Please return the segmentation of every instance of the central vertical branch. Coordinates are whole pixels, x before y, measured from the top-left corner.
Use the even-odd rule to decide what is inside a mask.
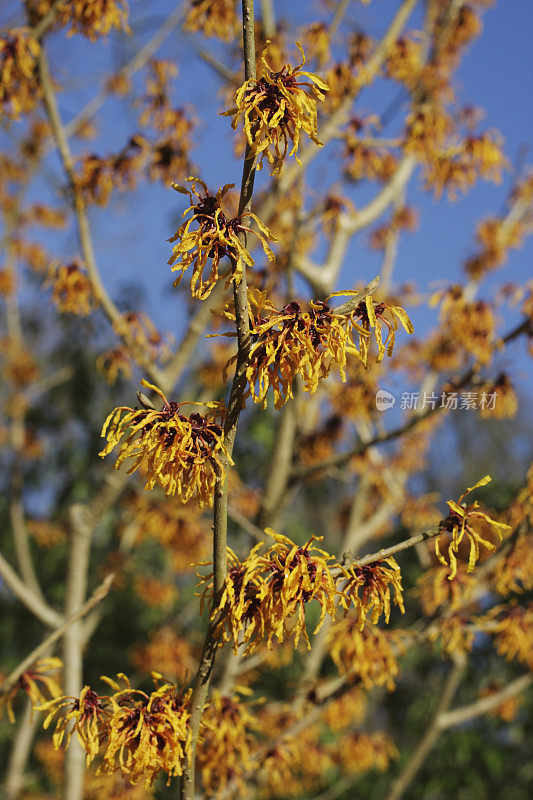
[[[234,445],[239,416],[242,409],[246,387],[246,367],[249,359],[250,339],[248,294],[245,264],[241,276],[233,285],[238,351],[235,373],[231,388],[224,428],[224,440],[227,456],[224,470],[218,472],[214,498],[213,543],[213,608],[216,608],[225,583],[227,571],[227,546],[228,468]],[[209,684],[218,646],[215,621],[211,621],[207,632],[191,698],[191,745],[189,761],[185,763],[180,790],[180,800],[193,800],[195,791],[195,756],[201,719],[209,688]],[[253,0],[242,0],[243,30],[243,49],[245,80],[255,79],[255,41]],[[255,172],[255,156],[247,142],[245,152],[238,214],[242,215],[251,209]],[[242,231],[238,234],[242,245],[246,248],[246,232]]]

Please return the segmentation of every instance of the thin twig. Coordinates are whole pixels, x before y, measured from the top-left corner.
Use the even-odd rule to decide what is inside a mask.
[[[441,525],[439,525],[411,537],[387,548],[382,549],[374,553],[361,557],[353,557],[350,552],[344,554],[342,562],[345,565],[364,566],[394,555],[411,548],[418,544],[438,536],[442,531]]]
[[[78,503],[70,507],[70,536],[67,568],[65,606],[65,617],[69,618],[79,612],[85,603],[91,544],[94,523],[86,508]],[[85,642],[82,622],[79,620],[66,629],[63,641],[63,678],[65,695],[78,697],[83,687],[83,653]],[[63,790],[63,800],[81,800],[84,788],[85,754],[78,740],[72,742],[65,755],[65,766]]]
[[[146,64],[181,21],[183,14],[183,7],[180,3],[173,12],[166,18],[153,35],[117,73],[117,77],[129,78]],[[75,134],[81,123],[93,116],[105,102],[110,93],[108,85],[102,87],[99,91],[64,127],[66,136],[69,137]]]
[[[276,25],[274,5],[273,0],[260,0],[261,4],[261,18],[264,37],[271,40],[276,34]]]

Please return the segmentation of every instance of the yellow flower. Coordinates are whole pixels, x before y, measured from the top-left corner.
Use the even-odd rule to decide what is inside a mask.
[[[448,607],[452,611],[458,611],[471,598],[477,587],[477,581],[475,577],[467,574],[465,565],[459,562],[457,573],[453,581],[448,581],[449,571],[447,566],[437,565],[425,571],[417,581],[418,585],[416,591],[421,603],[422,609],[426,615],[431,616],[444,607]]]
[[[156,687],[149,695],[143,691],[130,689],[128,678],[121,674],[120,678],[126,681],[127,689],[121,689],[118,683],[108,678],[103,678],[116,691],[109,699],[111,708],[105,744],[100,771],[110,773],[120,769],[134,784],[143,777],[147,786],[151,785],[161,770],[167,774],[169,784],[171,777],[182,775],[184,759],[189,755],[192,734],[189,725],[190,714],[187,707],[191,690],[183,695],[176,694],[176,686],[166,683],[157,685],[161,676],[154,672]]]
[[[463,498],[475,489],[486,485],[493,479],[488,474],[467,490],[460,497],[457,503],[453,501],[447,501],[450,510],[449,514],[441,524],[442,533],[450,534],[452,538],[449,543],[447,560],[440,550],[442,536],[437,536],[435,540],[435,550],[437,558],[442,565],[450,568],[449,580],[454,579],[458,569],[457,554],[461,543],[466,536],[470,546],[467,572],[471,571],[479,557],[481,544],[489,550],[496,548],[494,544],[481,536],[477,528],[485,522],[494,529],[500,539],[503,531],[511,530],[511,526],[495,521],[486,514],[477,510],[479,506],[478,500],[468,506],[462,504]]]
[[[349,315],[354,328],[359,333],[359,343],[358,354],[363,364],[367,367],[370,347],[371,331],[374,330],[375,339],[378,349],[377,363],[381,362],[385,356],[392,356],[395,340],[395,336],[399,321],[408,334],[412,334],[414,330],[411,320],[403,308],[386,304],[373,299],[371,295],[366,295],[364,299],[359,302],[356,307]],[[329,296],[348,296],[355,293],[344,291],[333,293]],[[384,340],[383,324],[387,330],[387,334]]]
[[[216,420],[224,416],[220,403],[206,403],[208,410],[205,416],[194,412],[188,417],[179,413],[183,403],[169,402],[160,390],[143,380],[142,385],[155,392],[163,399],[164,405],[161,411],[143,408],[118,407],[107,417],[102,430],[102,437],[107,438],[108,443],[99,455],[103,457],[119,445],[120,451],[115,464],[117,470],[126,459],[134,459],[128,470],[129,475],[142,465],[147,471],[146,489],[151,490],[158,483],[169,496],[176,494],[180,502],[184,503],[193,498],[197,499],[200,506],[211,505],[217,474],[224,474],[226,463],[233,464],[227,453],[223,440],[223,430]]]
[[[17,119],[21,113],[26,113],[32,109],[41,94],[36,77],[37,61],[40,51],[40,44],[32,35],[28,28],[17,28],[12,30],[5,36],[0,36],[0,108],[6,116]]]
[[[496,606],[483,618],[479,622],[480,628],[494,635],[494,642],[498,654],[503,656],[510,661],[515,659],[525,664],[529,669],[533,669],[533,601],[526,606],[520,606],[515,601],[509,604]]]
[[[368,624],[361,630],[359,620],[354,617],[347,617],[332,628],[330,636],[330,654],[340,673],[360,680],[364,687],[368,689],[378,686],[385,686],[390,690],[394,689],[394,678],[398,675],[399,671],[394,645],[395,637],[394,632],[384,631],[373,625]]]
[[[34,707],[46,702],[46,697],[42,689],[46,689],[53,699],[59,697],[61,693],[58,685],[54,678],[47,673],[51,671],[56,671],[62,667],[62,661],[58,658],[51,657],[38,660],[33,666],[21,674],[13,687],[9,691],[4,693],[0,683],[0,711],[5,705],[8,717],[11,723],[15,722],[13,707],[13,702],[20,690],[25,692]]]
[[[57,12],[60,23],[65,25],[70,24],[69,36],[79,32],[88,37],[91,41],[95,41],[97,37],[108,34],[111,29],[123,30],[127,33],[131,32],[127,22],[129,9],[126,0],[71,0],[66,4],[60,6]],[[50,6],[50,0],[46,1]]]
[[[227,641],[232,640],[235,653],[243,643],[245,652],[253,652],[265,638],[267,647],[271,649],[273,638],[279,642],[293,637],[295,649],[302,635],[310,648],[305,625],[305,611],[307,603],[315,599],[320,605],[321,613],[314,634],[320,629],[326,614],[335,615],[335,584],[327,562],[332,558],[312,543],[317,540],[314,536],[304,545],[299,545],[267,528],[266,532],[277,542],[263,555],[259,554],[263,546],[263,541],[255,546],[242,563],[228,547],[229,570],[221,597],[216,607],[212,610],[211,619],[218,619],[222,637]],[[203,594],[203,603],[212,600],[212,574],[200,580],[205,586]]]
[[[96,302],[92,289],[91,283],[86,273],[81,270],[78,264],[72,263],[68,265],[64,264],[56,265],[51,272],[48,283],[52,286],[52,298],[59,311],[73,313],[82,316],[88,316]]]
[[[262,60],[264,67],[263,75],[257,80],[247,80],[235,93],[235,106],[222,114],[226,116],[233,116],[232,129],[236,129],[242,115],[246,139],[259,161],[256,168],[261,169],[265,156],[272,169],[272,174],[279,174],[291,141],[293,146],[288,155],[294,155],[300,164],[297,154],[302,130],[316,145],[323,146],[318,136],[316,98],[324,100],[329,87],[318,75],[301,69],[305,62],[305,56],[301,45],[297,42],[302,58],[301,64],[294,68],[286,64],[277,72],[273,71],[266,59],[268,47],[263,51]]]
[[[43,723],[44,730],[48,728],[53,719],[57,716],[53,737],[54,748],[58,750],[64,740],[66,748],[74,731],[86,752],[86,764],[90,764],[98,754],[102,727],[106,725],[108,716],[105,706],[106,698],[100,696],[86,685],[78,698],[66,696],[61,696],[40,705],[36,710],[49,712]]]
[[[461,653],[465,654],[471,651],[474,641],[476,632],[475,627],[468,616],[459,612],[455,612],[448,615],[436,626],[429,631],[428,637],[431,642],[440,639],[442,650],[452,657],[455,654]]]
[[[346,580],[342,588],[341,603],[348,611],[352,602],[358,615],[360,629],[364,629],[367,613],[373,624],[377,623],[382,613],[386,623],[389,623],[391,607],[391,586],[395,593],[394,602],[399,606],[401,613],[405,612],[400,569],[396,561],[392,556],[374,563],[362,566],[353,565],[347,569],[343,567],[343,575]]]
[[[245,786],[244,775],[252,765],[251,755],[254,748],[255,740],[251,735],[251,731],[258,728],[258,722],[250,712],[251,704],[243,702],[241,695],[249,695],[252,691],[244,687],[237,687],[232,695],[224,695],[215,689],[202,718],[199,743],[197,751],[197,762],[204,790],[209,797],[219,797],[235,781],[244,795]]]
[[[320,604],[320,617],[313,634],[319,632],[326,614],[335,617],[335,585],[328,563],[331,559],[330,555],[312,544],[322,538],[312,537],[304,546],[299,546],[283,535],[277,534],[269,527],[265,530],[277,542],[269,549],[263,558],[263,562],[268,574],[263,592],[266,604],[268,624],[270,628],[267,641],[269,647],[274,635],[280,643],[286,637],[294,637],[294,645],[296,649],[301,633],[310,650],[311,648],[305,625],[305,606],[313,599]]]
[[[389,768],[391,760],[399,758],[399,753],[390,736],[383,732],[378,731],[368,734],[357,732],[351,732],[335,745],[336,756],[344,771],[350,774],[360,774],[375,769],[383,772]]]
[[[224,640],[233,642],[233,648],[236,653],[240,644],[245,644],[245,651],[251,652],[263,638],[266,624],[265,609],[261,602],[264,592],[264,579],[262,573],[263,565],[259,553],[263,543],[261,542],[253,548],[247,558],[242,563],[228,546],[228,571],[223,591],[217,606],[212,612],[211,619],[218,617],[220,634]],[[213,598],[212,573],[201,579],[201,584],[205,585],[202,597],[201,611],[206,602],[211,603]]]
[[[131,688],[129,680],[122,672],[117,676],[125,685],[125,689],[116,681],[105,676],[101,677],[115,692],[110,695],[99,695],[86,685],[78,698],[62,697],[44,704],[38,709],[49,711],[43,725],[46,729],[54,717],[58,715],[53,738],[55,749],[64,742],[67,747],[74,730],[86,752],[87,766],[99,755],[101,759],[98,773],[122,772],[134,784],[143,777],[148,787],[162,770],[169,778],[182,774],[183,761],[189,754],[191,738],[188,707],[191,691],[179,692],[177,686],[163,681],[158,673],[152,673],[156,688],[150,693]]]
[[[250,267],[254,265],[253,259],[239,239],[239,234],[243,232],[254,232],[260,240],[264,251],[270,261],[275,258],[267,242],[266,238],[275,239],[269,230],[252,212],[245,212],[246,216],[254,220],[259,231],[253,231],[243,223],[242,215],[228,220],[221,206],[221,201],[227,192],[235,184],[227,184],[219,189],[215,195],[210,195],[204,182],[197,178],[189,177],[190,189],[173,183],[172,187],[178,192],[189,196],[191,204],[181,216],[184,217],[192,211],[192,216],[180,225],[174,236],[169,239],[171,243],[175,242],[172,255],[168,262],[172,267],[172,271],[180,272],[173,285],[178,286],[187,269],[192,265],[193,269],[191,280],[191,296],[203,299],[209,296],[219,278],[219,265],[222,258],[228,256],[231,266],[226,285],[232,280],[239,282],[245,264]],[[205,279],[203,271],[211,260],[211,272]],[[197,183],[202,187],[204,195],[196,190]],[[194,231],[190,228],[194,222],[198,226]]]
[[[201,31],[205,37],[215,37],[227,42],[231,42],[237,34],[239,26],[237,17],[235,0],[189,0],[188,6],[183,25],[184,30],[191,32]]]
[[[349,315],[336,314],[324,301],[311,301],[309,311],[302,310],[300,304],[294,301],[288,304],[279,312],[267,298],[266,292],[249,292],[251,344],[249,362],[246,372],[250,393],[256,403],[263,403],[266,407],[266,396],[270,386],[274,392],[274,407],[279,410],[292,395],[292,384],[297,374],[302,378],[305,391],[312,393],[316,391],[319,381],[328,376],[334,366],[338,369],[342,380],[346,380],[345,369],[347,354],[360,355],[351,338],[352,323]],[[234,321],[234,314],[226,311],[224,315]],[[236,360],[234,356],[228,363],[226,369]]]

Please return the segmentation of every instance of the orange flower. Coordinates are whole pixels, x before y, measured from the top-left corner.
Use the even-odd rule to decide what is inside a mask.
[[[88,686],[84,687],[79,698],[61,697],[43,704],[38,710],[49,711],[44,721],[45,729],[57,715],[53,741],[57,750],[64,741],[67,747],[74,731],[85,750],[87,766],[100,755],[99,773],[113,773],[119,771],[135,783],[143,777],[148,787],[161,771],[167,773],[169,783],[172,776],[182,775],[184,759],[188,756],[191,739],[188,704],[191,692],[179,692],[177,686],[164,682],[158,673],[153,673],[155,688],[150,694],[131,687],[128,679],[122,672],[117,676],[125,685],[125,689],[115,680],[103,676],[102,678],[115,692],[110,695],[99,695]]]
[[[360,680],[364,687],[369,689],[375,686],[385,686],[390,690],[394,689],[394,678],[398,675],[399,671],[394,644],[395,634],[367,623],[362,630],[357,617],[347,617],[332,627],[329,640],[330,644],[330,654],[340,673]]]
[[[334,617],[336,589],[328,564],[331,557],[312,543],[317,540],[314,536],[305,545],[299,546],[286,537],[267,528],[266,532],[276,541],[263,556],[259,554],[264,542],[257,544],[242,563],[228,547],[229,569],[222,595],[216,608],[212,610],[211,619],[217,619],[225,641],[232,640],[235,653],[241,644],[245,645],[244,652],[252,652],[265,638],[267,647],[271,648],[274,637],[280,643],[286,638],[293,638],[295,649],[302,634],[310,649],[305,623],[305,610],[307,603],[317,599],[321,609],[320,618],[313,633],[318,633],[326,614]],[[200,580],[205,585],[202,603],[212,600],[212,574]]]
[[[48,282],[52,287],[52,299],[60,312],[68,312],[87,317],[96,303],[91,283],[86,273],[80,269],[79,265],[75,263],[67,264],[56,265],[51,272]]]

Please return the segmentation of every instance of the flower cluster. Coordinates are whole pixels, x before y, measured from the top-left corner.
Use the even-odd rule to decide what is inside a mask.
[[[160,180],[167,184],[178,176],[188,174],[190,170],[190,151],[192,147],[191,135],[196,122],[185,109],[173,107],[169,98],[171,81],[176,75],[176,67],[171,61],[151,59],[148,65],[149,71],[146,80],[145,92],[140,102],[142,109],[140,116],[140,124],[153,129],[157,132],[157,138],[152,142],[142,139],[148,177],[150,181]]]
[[[184,217],[192,211],[192,216],[180,225],[174,236],[168,240],[172,243],[177,242],[168,263],[172,266],[172,270],[180,273],[173,285],[178,285],[187,269],[192,265],[193,270],[191,278],[191,296],[203,299],[208,298],[219,277],[219,267],[221,259],[227,256],[231,264],[228,281],[232,279],[238,282],[243,271],[243,265],[253,266],[254,262],[238,235],[253,231],[243,223],[242,215],[228,219],[221,206],[222,199],[233,184],[227,184],[219,189],[215,195],[209,194],[206,184],[198,178],[188,178],[190,189],[173,183],[173,188],[182,194],[188,195],[191,204],[182,215]],[[274,239],[271,233],[252,212],[246,212],[246,216],[254,220],[259,230],[257,235],[269,260],[273,260],[274,256],[267,242],[267,238]],[[203,273],[210,259],[212,272],[205,278]],[[197,183],[202,187],[204,195],[196,190]],[[198,226],[195,230],[190,229],[193,222]]]
[[[465,271],[470,278],[478,279],[487,272],[501,266],[507,261],[509,250],[519,248],[523,243],[524,237],[527,232],[527,223],[519,219],[513,222],[497,217],[491,216],[478,223],[476,234],[478,249],[465,263]]]
[[[251,691],[243,687],[238,687],[232,695],[225,695],[215,690],[202,718],[199,744],[197,752],[197,761],[204,790],[209,796],[215,798],[223,794],[230,784],[237,782],[240,791],[244,793],[245,785],[243,778],[252,765],[251,756],[255,742],[250,732],[258,727],[258,722],[250,712],[251,704],[243,702],[241,695],[250,695]]]
[[[153,673],[155,688],[150,694],[131,687],[127,677],[121,673],[117,676],[125,686],[107,677],[101,678],[114,690],[112,695],[99,695],[88,686],[84,687],[79,698],[62,696],[41,705],[38,710],[49,712],[44,721],[45,730],[56,717],[53,740],[56,750],[64,742],[67,747],[74,731],[85,750],[87,766],[98,756],[100,773],[108,774],[120,771],[134,784],[143,778],[148,787],[162,770],[169,778],[182,775],[184,759],[188,757],[191,738],[188,707],[190,692],[179,693],[176,685],[163,682],[159,673]]]
[[[236,12],[236,0],[189,0],[183,25],[184,30],[191,32],[201,31],[205,37],[215,37],[230,43],[236,36],[238,29],[238,20]]]
[[[143,465],[147,475],[146,489],[151,490],[158,483],[169,496],[176,494],[180,502],[184,503],[195,497],[201,507],[212,504],[212,497],[217,474],[224,474],[226,462],[232,464],[224,445],[222,428],[217,421],[224,415],[220,403],[207,403],[208,410],[205,416],[195,412],[188,417],[180,413],[180,408],[183,403],[169,402],[158,388],[144,381],[143,385],[158,394],[165,403],[160,411],[143,408],[118,407],[107,417],[102,430],[102,437],[107,438],[108,443],[100,454],[103,458],[119,444],[120,450],[115,465],[117,470],[126,459],[132,459],[133,463],[128,470],[129,475]]]
[[[232,642],[236,653],[240,644],[245,644],[245,652],[253,652],[264,638],[269,649],[274,638],[279,642],[293,637],[295,649],[301,637],[310,645],[305,624],[305,606],[314,599],[320,605],[320,618],[313,633],[318,633],[326,614],[334,616],[336,588],[328,563],[331,557],[313,544],[317,537],[313,537],[304,545],[299,546],[286,537],[275,533],[270,529],[266,529],[276,542],[263,555],[259,555],[264,543],[257,544],[242,563],[228,547],[229,567],[223,592],[210,617],[217,622],[224,640]],[[201,579],[205,586],[202,601],[212,600],[212,581],[210,575]]]
[[[399,671],[394,644],[394,634],[367,623],[362,630],[358,618],[348,616],[333,627],[330,636],[330,654],[341,674],[349,676],[360,681],[365,688],[369,689],[375,686],[385,686],[390,690],[394,689],[394,678],[398,675]]]
[[[338,368],[342,379],[345,379],[344,369],[347,353],[358,354],[350,338],[350,321],[348,317],[335,314],[324,301],[311,302],[309,311],[303,311],[299,303],[291,302],[280,311],[267,299],[266,292],[249,292],[251,345],[247,375],[250,393],[256,403],[264,403],[268,389],[272,386],[274,393],[274,405],[277,410],[292,396],[292,383],[297,374],[303,379],[305,391],[312,393],[317,389],[319,381],[328,375],[334,365]],[[233,320],[234,316],[230,311],[224,315]],[[228,366],[235,360],[235,356],[229,361]]]
[[[135,667],[144,673],[149,673],[155,670],[161,671],[167,678],[174,680],[182,680],[193,671],[195,663],[191,649],[186,639],[177,635],[176,631],[169,625],[165,625],[149,633],[149,638],[147,642],[134,648],[131,654],[131,661]]]
[[[478,500],[466,507],[462,502],[464,498],[475,489],[487,485],[492,478],[488,475],[481,479],[460,496],[458,502],[447,501],[450,512],[446,518],[441,524],[441,533],[451,536],[448,546],[447,558],[441,552],[442,535],[437,536],[435,540],[435,552],[440,563],[450,568],[449,581],[456,576],[458,569],[457,553],[461,544],[465,538],[469,542],[468,573],[472,570],[480,554],[480,544],[492,551],[496,546],[480,534],[479,529],[485,525],[493,529],[501,540],[502,532],[511,530],[510,526],[494,520],[486,514],[478,510],[479,506]]]
[[[83,194],[85,201],[89,204],[106,205],[112,190],[116,188],[123,191],[130,191],[135,188],[139,171],[145,159],[147,144],[141,136],[137,135],[130,138],[125,147],[117,153],[102,158],[94,153],[83,156],[80,160],[76,175],[76,184]]]
[[[511,548],[502,561],[497,566],[495,570],[495,588],[498,593],[503,596],[510,594],[511,592],[522,593],[533,589],[533,534],[522,534],[513,541]]]
[[[455,199],[458,192],[465,192],[475,184],[478,177],[500,183],[502,179],[502,172],[507,163],[502,151],[500,142],[488,133],[483,135],[466,137],[459,145],[432,154],[431,158],[426,163],[425,175],[426,185],[432,188],[438,199],[445,189],[451,199]]]
[[[359,357],[364,365],[368,366],[371,338],[373,329],[376,344],[378,348],[377,363],[381,362],[386,355],[390,357],[394,349],[396,331],[398,327],[398,321],[409,334],[413,334],[414,330],[411,320],[403,308],[376,301],[370,295],[366,295],[350,313],[350,317],[359,336],[359,344],[358,351]],[[330,296],[349,295],[348,291],[334,293]],[[388,330],[384,339],[383,325]]]
[[[262,60],[264,66],[263,75],[257,80],[248,80],[235,92],[235,106],[223,114],[234,117],[232,127],[236,129],[242,116],[246,139],[255,156],[259,158],[257,168],[261,169],[265,157],[272,168],[272,174],[279,174],[286,155],[294,155],[300,164],[297,155],[302,130],[316,145],[323,146],[318,136],[316,98],[324,100],[329,87],[318,75],[301,69],[305,62],[305,57],[300,44],[296,43],[301,53],[302,61],[296,68],[286,64],[278,71],[273,71],[266,58],[268,47],[263,51]],[[289,142],[293,143],[289,153]]]
[[[15,723],[13,703],[20,691],[25,692],[34,707],[47,701],[47,697],[44,693],[44,689],[53,698],[60,697],[61,691],[52,674],[62,667],[62,661],[54,657],[39,659],[30,668],[23,672],[12,687],[4,693],[0,682],[0,713],[5,706],[10,723]]]
[[[324,776],[329,773],[334,766],[334,762],[325,745],[320,742],[320,725],[310,724],[296,735],[286,736],[285,731],[296,719],[289,709],[284,709],[280,712],[270,713],[266,711],[261,720],[263,729],[268,731],[273,744],[267,751],[263,760],[260,778],[260,796],[264,798],[287,797],[296,797],[316,791],[324,782]]]
[[[387,352],[390,356],[393,347],[398,318],[409,333],[413,331],[412,325],[405,311],[399,307],[377,303],[368,296],[349,312],[340,314],[330,307],[326,301],[311,301],[308,311],[304,311],[298,301],[289,303],[279,312],[268,299],[266,292],[249,291],[251,347],[246,375],[251,395],[256,403],[266,404],[266,396],[270,386],[274,392],[274,407],[279,410],[292,395],[292,385],[296,375],[302,378],[305,391],[312,393],[316,391],[319,381],[329,375],[333,367],[337,367],[342,381],[346,380],[345,370],[347,354],[353,355],[368,365],[370,328],[375,328],[379,363]],[[382,321],[388,327],[388,333],[384,342],[381,325]],[[359,348],[355,345],[352,336],[354,330],[359,336]],[[226,310],[223,315],[234,321],[236,315]],[[236,360],[233,356],[226,368]]]
[[[209,539],[208,528],[197,507],[193,504],[181,505],[161,501],[159,498],[142,493],[136,495],[128,501],[126,508],[127,514],[126,531],[133,520],[137,528],[136,544],[149,539],[156,541],[165,548],[165,557],[169,559],[176,573],[180,573],[188,570],[193,562],[202,560],[207,554]],[[162,670],[166,675],[168,670]]]
[[[346,134],[344,156],[345,160],[344,173],[346,177],[354,181],[358,181],[364,178],[375,181],[388,181],[395,172],[397,165],[397,159],[389,150],[387,146],[370,144],[361,139],[352,132]]]
[[[493,307],[490,303],[480,300],[470,302],[465,298],[463,289],[459,286],[453,286],[442,293],[438,293],[430,300],[433,305],[441,300],[440,315],[440,320],[449,337],[458,348],[463,348],[466,353],[471,355],[482,364],[488,364],[491,360],[498,341],[495,332],[496,324]]]
[[[337,752],[337,758],[344,771],[350,774],[359,774],[375,769],[383,772],[389,768],[391,760],[399,758],[399,753],[391,737],[383,732],[377,731],[369,734],[358,732],[351,732],[340,741]]]
[[[533,602],[529,602],[526,606],[519,606],[516,601],[506,605],[499,605],[491,609],[479,622],[480,628],[494,635],[494,641],[498,654],[503,656],[508,660],[517,660],[525,664],[529,669],[533,669]]]
[[[391,609],[391,587],[394,591],[394,601],[404,614],[403,594],[400,569],[396,561],[392,556],[367,565],[362,566],[354,565],[348,568],[343,568],[343,573],[346,580],[342,587],[341,603],[348,611],[352,603],[357,613],[361,631],[365,626],[366,618],[369,614],[372,623],[376,624],[383,613],[386,624],[389,622]]]
[[[0,36],[0,108],[5,115],[15,119],[32,109],[39,97],[40,92],[36,76],[37,61],[40,51],[40,45],[27,28],[12,29],[7,36]]]
[[[59,3],[55,12],[58,23],[69,27],[68,35],[79,33],[83,34],[93,42],[99,37],[107,34],[113,29],[130,32],[127,21],[128,17],[128,5],[126,0],[69,0],[69,3]],[[51,0],[31,0],[36,9],[31,9],[42,18],[49,12],[53,4]]]
[[[83,316],[90,314],[95,302],[91,283],[86,273],[81,269],[79,264],[74,263],[54,265],[49,275],[48,282],[52,287],[52,299],[60,312],[68,312]]]

